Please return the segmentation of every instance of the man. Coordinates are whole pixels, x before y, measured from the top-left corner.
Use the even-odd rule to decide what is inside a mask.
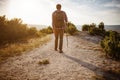
[[[53,12],[53,14],[52,14],[52,26],[53,26],[53,31],[55,36],[55,51],[57,51],[57,48],[58,48],[58,39],[59,39],[59,51],[61,54],[63,51],[62,51],[62,46],[63,46],[63,34],[64,34],[64,31],[66,27],[66,24],[69,21],[67,20],[67,16],[65,12],[61,10],[61,4],[57,4],[56,7],[57,10]],[[60,38],[60,39],[59,38]]]

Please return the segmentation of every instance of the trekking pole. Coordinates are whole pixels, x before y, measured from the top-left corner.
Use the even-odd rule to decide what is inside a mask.
[[[66,34],[67,46],[68,49],[68,34]]]
[[[69,26],[69,22],[67,25],[66,31],[66,35],[67,47],[68,49],[68,34],[67,29]]]

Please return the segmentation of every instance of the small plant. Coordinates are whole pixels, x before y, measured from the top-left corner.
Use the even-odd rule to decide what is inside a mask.
[[[41,60],[37,63],[41,65],[44,64],[49,64],[50,63],[48,59],[43,59],[45,60]]]

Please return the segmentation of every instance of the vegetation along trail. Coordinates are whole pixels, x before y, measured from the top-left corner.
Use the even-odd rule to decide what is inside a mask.
[[[12,57],[6,60],[0,64],[0,80],[95,80],[97,76],[101,77],[101,80],[120,80],[120,76],[116,74],[110,73],[109,70],[118,69],[119,69],[120,65],[120,63],[116,61],[111,60],[104,57],[103,54],[104,53],[98,43],[101,39],[100,37],[96,36],[91,36],[89,35],[85,32],[79,32],[79,34],[75,36],[69,36],[68,39],[68,49],[67,47],[67,43],[65,35],[64,38],[64,45],[63,49],[64,53],[59,53],[58,51],[54,51],[54,37],[55,36],[51,35],[52,40],[48,42],[42,46],[31,51],[26,53],[19,56]],[[49,64],[41,64],[40,61],[43,60],[47,60]]]

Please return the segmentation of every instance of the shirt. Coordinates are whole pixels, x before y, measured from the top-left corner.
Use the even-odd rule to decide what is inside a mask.
[[[54,26],[55,22],[55,13],[59,10],[57,10],[53,12],[52,15],[52,23],[53,29],[65,29],[66,25],[62,26],[61,28],[57,28]],[[68,21],[68,19],[66,14],[63,10],[62,12],[64,15],[64,20],[66,24]]]

